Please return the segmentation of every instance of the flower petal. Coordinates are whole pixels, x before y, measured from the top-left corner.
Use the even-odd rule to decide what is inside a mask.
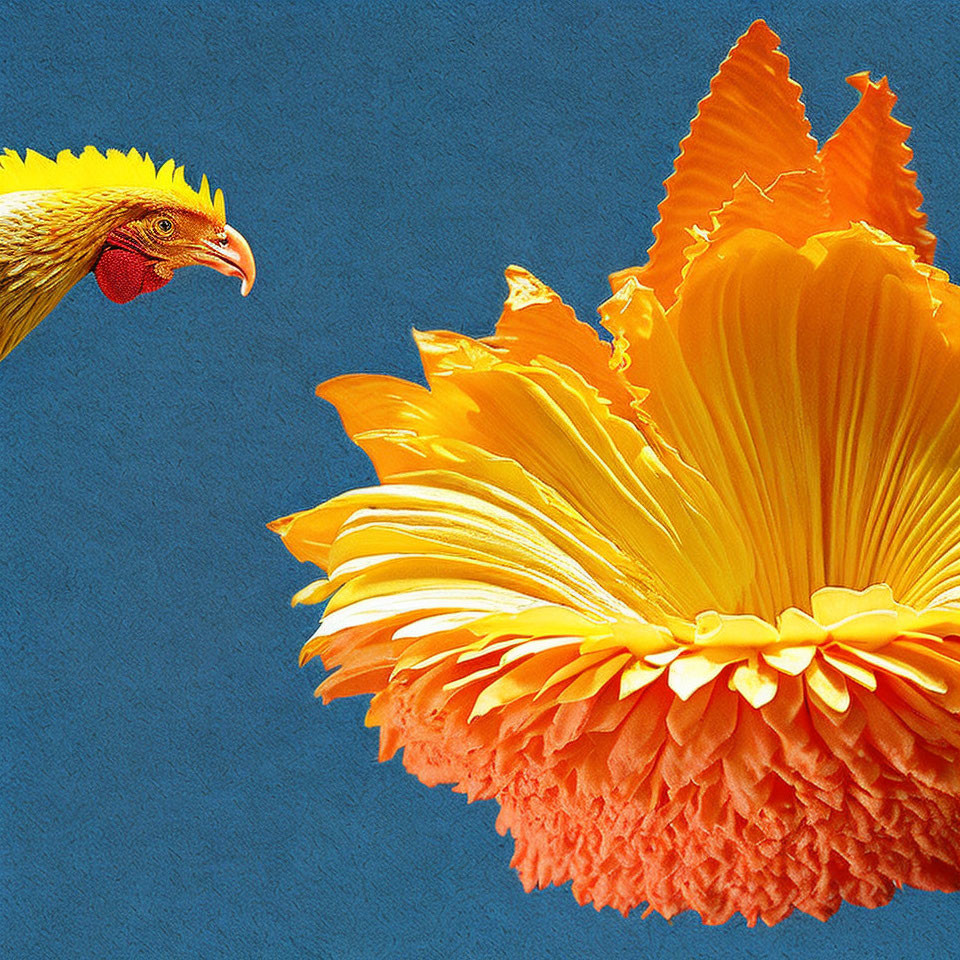
[[[697,467],[715,488],[751,546],[752,562],[729,569],[727,591],[739,592],[737,603],[716,609],[757,614],[771,621],[785,607],[806,602],[814,588],[824,583],[820,539],[811,536],[821,526],[820,464],[809,415],[804,409],[796,346],[801,294],[814,268],[808,259],[775,236],[761,231],[744,231],[724,243],[710,245],[690,265],[679,300],[662,322],[654,317],[650,336],[631,345],[630,379],[651,391],[645,405],[652,419],[684,460]]]
[[[889,87],[885,76],[876,82],[870,80],[868,73],[862,72],[848,78],[848,82],[860,92],[861,99],[830,139],[823,145],[820,155],[835,226],[843,227],[860,220],[881,229],[898,241],[914,246],[923,262],[932,263],[936,239],[926,228],[927,216],[918,210],[924,199],[915,184],[917,173],[906,168],[914,153],[905,143],[911,128],[892,118],[891,111],[897,99]]]
[[[803,607],[814,590],[829,583],[859,587],[885,580],[901,602],[920,607],[960,581],[960,398],[948,385],[960,381],[960,354],[946,345],[939,329],[944,315],[957,310],[953,300],[935,301],[928,279],[910,251],[866,227],[813,237],[799,252],[769,233],[747,230],[705,248],[692,261],[678,301],[665,318],[652,317],[649,335],[631,344],[628,377],[651,392],[644,406],[668,442],[712,483],[752,544],[754,580],[744,584],[739,609],[771,619],[787,606]],[[633,285],[633,297],[643,300],[643,288]]]
[[[850,708],[850,694],[844,676],[837,670],[818,659],[814,659],[804,673],[804,677],[808,686],[830,709],[839,713],[844,713]]]
[[[633,419],[632,402],[634,398],[627,383],[619,373],[611,367],[612,354],[610,344],[602,341],[592,327],[576,319],[573,310],[563,302],[555,292],[523,268],[511,265],[506,272],[509,294],[493,337],[486,338],[483,342],[496,349],[504,358],[528,365],[538,357],[547,357],[575,371],[598,391],[599,395],[610,403],[611,411],[622,417]]]
[[[710,94],[701,101],[688,137],[682,141],[674,172],[665,183],[666,197],[659,207],[661,219],[654,229],[655,242],[649,251],[649,263],[644,268],[621,271],[610,278],[615,292],[630,275],[653,289],[664,307],[672,303],[685,261],[684,251],[691,241],[689,231],[696,226],[708,231],[712,227],[711,214],[733,196],[734,185],[745,174],[762,189],[769,186],[782,174],[794,171],[818,171],[817,144],[809,135],[810,126],[799,98],[801,88],[789,78],[789,60],[778,51],[779,37],[762,21],[756,21],[738,41],[710,84]]]
[[[793,246],[799,247],[812,235],[827,229],[831,224],[830,208],[819,171],[804,170],[781,174],[767,189],[762,189],[745,175],[735,184],[732,198],[713,214],[714,226],[708,237],[711,242],[719,242],[745,229],[756,228],[777,234]]]
[[[687,700],[698,690],[717,677],[730,664],[747,658],[749,654],[746,649],[736,650],[706,647],[675,659],[669,668],[668,681],[670,689],[682,700]]]
[[[751,661],[736,666],[730,677],[730,688],[738,691],[751,706],[758,709],[770,702],[777,693],[778,685],[778,679],[776,671],[767,668],[752,659]]]

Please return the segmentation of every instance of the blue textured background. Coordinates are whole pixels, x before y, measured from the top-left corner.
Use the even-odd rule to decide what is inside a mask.
[[[905,891],[877,912],[846,907],[827,924],[797,915],[773,929],[703,928],[692,914],[668,922],[577,907],[567,888],[525,895],[509,866],[511,842],[494,833],[495,806],[422,786],[395,762],[376,764],[376,732],[363,728],[364,698],[324,708],[311,697],[322,668],[295,665],[317,610],[288,608],[288,597],[312,577],[263,526],[265,521],[372,479],[368,463],[342,436],[334,412],[312,396],[316,382],[344,371],[378,371],[417,377],[410,326],[488,333],[504,298],[503,266],[518,261],[555,287],[587,319],[606,295],[606,272],[641,261],[676,146],[723,55],[756,15],[765,15],[781,35],[821,141],[856,100],[842,78],[865,67],[890,75],[909,123],[941,266],[957,272],[960,51],[957,8],[944,5],[443,4],[169,5],[0,5],[0,142],[17,149],[131,145],[186,162],[195,182],[205,170],[226,193],[229,218],[254,246],[261,275],[249,300],[211,270],[184,271],[165,289],[121,308],[106,301],[89,278],[0,366],[0,710],[2,901],[0,953],[12,958],[447,958],[796,958],[958,956],[959,897]]]

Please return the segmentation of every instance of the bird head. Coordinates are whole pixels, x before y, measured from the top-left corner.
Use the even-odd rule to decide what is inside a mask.
[[[255,263],[249,246],[241,234],[216,216],[177,205],[168,198],[158,197],[155,204],[147,204],[145,210],[115,225],[107,236],[94,267],[95,276],[102,292],[114,302],[125,303],[140,294],[155,290],[169,282],[175,270],[188,265],[204,265],[242,281],[241,292],[246,297],[255,281]]]
[[[92,146],[75,155],[65,149],[53,160],[29,149],[23,158],[10,149],[0,157],[0,237],[0,274],[5,260],[46,265],[45,284],[74,283],[82,274],[93,271],[104,295],[121,304],[168,283],[176,269],[197,263],[242,280],[241,294],[247,295],[255,280],[255,263],[249,246],[241,234],[226,223],[222,191],[212,194],[205,175],[198,190],[187,184],[183,168],[170,159],[158,169],[148,155],[110,150],[102,154]],[[5,236],[10,237],[9,250],[3,248]]]
[[[87,147],[78,155],[63,150],[53,160],[29,149],[22,158],[12,149],[0,156],[0,360],[10,352],[86,274],[93,272],[102,292],[113,302],[124,303],[167,284],[178,268],[199,263],[241,280],[241,294],[248,294],[255,280],[255,264],[249,245],[238,231],[226,223],[223,193],[212,194],[205,176],[196,190],[185,181],[184,168],[169,160],[158,169],[148,155]]]

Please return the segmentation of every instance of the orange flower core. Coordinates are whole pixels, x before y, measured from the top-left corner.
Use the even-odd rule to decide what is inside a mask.
[[[692,907],[710,924],[737,913],[772,925],[796,908],[825,919],[843,902],[883,905],[900,885],[956,891],[960,881],[960,297],[944,273],[931,266],[934,244],[908,162],[911,156],[886,81],[853,76],[861,101],[819,152],[775,34],[759,21],[737,43],[711,84],[669,179],[647,265],[612,275],[613,295],[599,312],[614,341],[605,343],[543,284],[521,268],[508,269],[509,296],[494,336],[479,341],[445,331],[417,335],[429,388],[380,375],[340,377],[319,387],[376,468],[382,485],[353,491],[272,524],[294,555],[329,573],[300,592],[294,602],[328,602],[319,628],[302,653],[339,669],[318,688],[325,699],[372,692],[368,723],[381,729],[381,760],[404,748],[404,765],[428,785],[441,784],[501,803],[498,827],[516,838],[515,864],[527,889],[572,879],[575,898],[627,912],[642,903],[668,917]]]

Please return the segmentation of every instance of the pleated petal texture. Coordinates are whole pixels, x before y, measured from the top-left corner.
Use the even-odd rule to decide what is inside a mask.
[[[500,802],[498,829],[515,837],[514,864],[526,889],[571,881],[578,902],[671,915],[694,908],[706,923],[722,923],[735,913],[773,925],[797,908],[825,920],[844,902],[880,906],[901,886],[960,890],[960,296],[945,274],[928,264],[934,251],[887,84],[854,77],[862,101],[819,154],[775,34],[759,21],[740,40],[714,80],[670,178],[648,265],[612,275],[613,295],[599,310],[612,344],[579,320],[551,289],[519,266],[507,269],[509,295],[494,335],[480,341],[446,331],[415,334],[428,386],[371,374],[338,377],[317,388],[339,410],[346,432],[369,456],[381,481],[271,523],[294,555],[327,573],[296,594],[294,603],[327,603],[319,627],[302,650],[301,663],[319,655],[330,674],[317,690],[324,699],[372,693],[367,722],[380,728],[381,760],[403,749],[403,764],[420,779]]]

